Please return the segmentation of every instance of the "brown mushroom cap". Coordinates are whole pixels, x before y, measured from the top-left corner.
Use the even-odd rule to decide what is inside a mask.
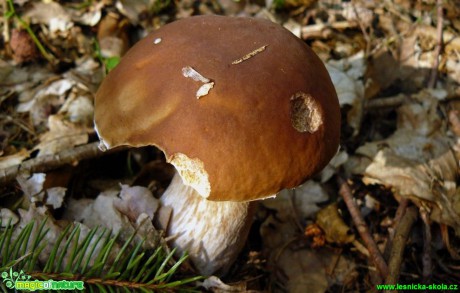
[[[185,182],[196,188],[200,194],[211,200],[247,201],[269,196],[283,189],[297,186],[323,168],[337,151],[340,133],[340,108],[334,87],[322,62],[305,43],[277,24],[262,19],[216,16],[196,16],[177,21],[158,29],[136,44],[102,83],[95,97],[95,124],[101,140],[108,148],[123,145],[138,146],[154,145],[163,150],[168,161],[174,164]],[[215,84],[206,94],[197,99],[197,91],[208,81],[197,81],[182,74],[191,68]]]

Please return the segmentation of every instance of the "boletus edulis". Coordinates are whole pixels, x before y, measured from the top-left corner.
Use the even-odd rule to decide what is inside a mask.
[[[340,108],[335,90],[323,63],[306,44],[280,25],[262,19],[218,16],[195,16],[168,24],[153,32],[133,46],[115,69],[110,72],[101,85],[95,97],[95,122],[102,148],[107,149],[123,145],[137,147],[153,145],[163,151],[168,162],[178,171],[161,199],[162,205],[172,208],[172,213],[168,227],[164,227],[178,251],[188,251],[191,260],[201,274],[205,275],[226,273],[245,243],[255,210],[255,201],[276,195],[282,189],[296,187],[322,169],[337,152],[340,133]]]

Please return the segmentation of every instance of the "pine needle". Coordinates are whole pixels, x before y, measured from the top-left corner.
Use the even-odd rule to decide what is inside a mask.
[[[168,253],[160,246],[150,251],[144,249],[145,238],[135,242],[136,233],[132,234],[127,240],[120,243],[119,234],[113,235],[109,230],[101,228],[93,228],[82,238],[82,224],[70,224],[62,229],[58,237],[53,241],[46,237],[49,232],[47,221],[52,221],[52,218],[43,220],[39,223],[31,222],[20,228],[20,225],[12,225],[10,221],[5,228],[0,228],[0,272],[25,270],[26,274],[38,280],[60,280],[83,281],[87,292],[130,292],[137,290],[144,292],[152,292],[176,290],[186,291],[193,290],[194,287],[189,285],[201,279],[201,276],[184,277],[177,277],[180,266],[188,258],[184,254],[178,261],[174,261],[175,249]],[[41,265],[39,259],[46,259],[48,260]],[[15,229],[23,229],[16,232]],[[49,254],[44,256],[45,251]]]

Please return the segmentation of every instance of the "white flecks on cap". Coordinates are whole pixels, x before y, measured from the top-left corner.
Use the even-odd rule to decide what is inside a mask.
[[[187,67],[182,68],[182,73],[184,77],[193,79],[194,81],[198,81],[204,83],[198,90],[196,93],[196,98],[199,99],[203,96],[207,95],[212,88],[214,87],[214,83],[210,79],[205,77],[198,72],[190,66],[185,66]]]
[[[206,83],[199,88],[196,94],[197,99],[199,99],[203,96],[207,95],[209,92],[214,86],[214,82],[208,82],[210,83]]]

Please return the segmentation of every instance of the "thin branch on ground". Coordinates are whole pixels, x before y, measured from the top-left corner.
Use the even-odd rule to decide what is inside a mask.
[[[422,260],[423,266],[423,271],[422,273],[423,279],[426,284],[430,282],[432,277],[433,268],[432,259],[432,253],[431,246],[432,240],[431,227],[431,223],[428,212],[425,208],[420,208],[420,214],[424,224],[423,242],[424,240]]]
[[[409,100],[409,96],[402,94],[397,94],[399,95],[389,97],[372,99],[366,102],[365,105],[366,110],[379,110],[383,108],[394,108],[398,107],[404,103],[405,101]]]
[[[372,261],[376,267],[382,277],[385,278],[388,276],[388,267],[374,240],[371,235],[369,229],[362,216],[353,198],[352,192],[348,184],[345,180],[338,176],[338,183],[340,188],[339,192],[346,204],[355,225],[370,254]]]
[[[358,27],[358,23],[350,21],[339,21],[327,24],[321,23],[312,25],[308,25],[301,28],[301,33],[302,39],[306,40],[308,39],[327,38],[327,36],[332,34],[332,30],[343,30]]]
[[[414,207],[408,207],[406,211],[398,223],[395,232],[393,239],[391,242],[391,247],[389,256],[388,267],[389,272],[388,276],[385,281],[386,284],[394,285],[398,282],[400,274],[401,265],[403,258],[404,251],[406,244],[408,238],[413,225],[417,219],[417,209]]]
[[[430,77],[428,84],[429,89],[430,88],[435,88],[438,77],[439,66],[441,55],[443,48],[443,23],[444,19],[443,10],[443,0],[437,0],[437,42],[435,50],[435,56],[433,66],[431,70]]]
[[[352,3],[352,7],[355,15],[356,15],[357,21],[358,23],[364,38],[366,42],[365,56],[368,57],[370,54],[372,45],[372,41],[371,38],[366,29],[367,29],[363,23],[361,19],[360,15],[356,7],[357,6]]]
[[[0,169],[0,185],[6,184],[14,180],[18,174],[24,172],[29,173],[46,172],[63,166],[69,164],[73,164],[81,160],[99,157],[105,154],[126,149],[124,148],[117,148],[104,153],[98,149],[99,142],[92,143],[65,150],[53,155],[48,155],[27,160],[20,164],[4,169]]]
[[[392,250],[393,241],[396,234],[396,230],[402,220],[403,217],[406,213],[406,211],[410,202],[407,198],[401,198],[396,212],[393,220],[393,224],[392,225],[394,229],[391,231],[390,229],[389,237],[386,246],[385,245],[384,258],[384,259],[389,261]]]
[[[399,203],[398,209],[397,210],[395,214],[394,222],[397,223],[399,223],[402,219],[405,214],[407,209],[410,202],[407,198],[402,198]]]
[[[460,260],[460,255],[454,247],[452,247],[449,235],[449,229],[447,225],[445,224],[440,224],[441,233],[443,241],[451,257],[456,260]]]

